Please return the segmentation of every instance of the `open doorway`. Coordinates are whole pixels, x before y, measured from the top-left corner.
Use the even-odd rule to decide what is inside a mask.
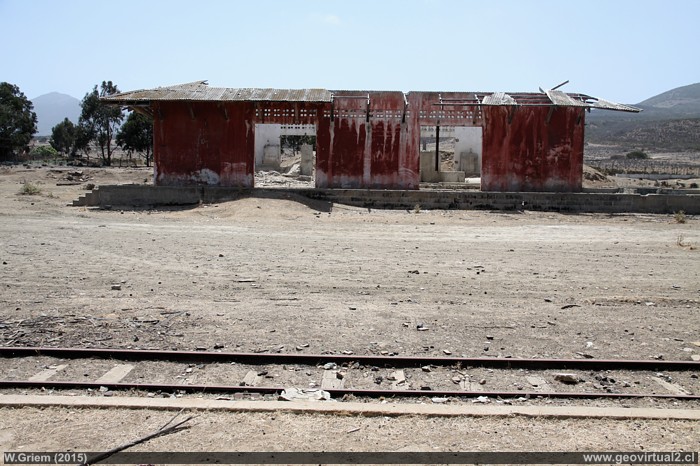
[[[461,184],[478,187],[480,182],[483,132],[481,126],[421,126],[420,143],[420,158],[421,182],[428,183],[442,183]]]
[[[315,169],[316,139],[315,131],[314,134],[294,135],[283,134],[280,139],[281,141],[281,170],[285,173],[298,176],[300,179],[309,178],[305,181],[313,181]]]
[[[255,185],[262,187],[313,187],[315,174],[316,125],[255,124]]]

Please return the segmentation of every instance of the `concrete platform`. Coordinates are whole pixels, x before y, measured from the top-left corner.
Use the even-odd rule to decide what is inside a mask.
[[[418,206],[422,209],[500,210],[511,211],[524,210],[581,213],[585,212],[670,214],[681,211],[691,215],[700,214],[700,194],[653,194],[594,192],[572,193],[517,192],[485,192],[469,190],[437,189],[408,191],[394,190],[267,188],[244,189],[204,186],[174,187],[139,185],[100,186],[73,202],[73,206],[145,208],[155,206],[191,205],[202,203],[216,203],[247,197],[295,199],[301,201],[318,201],[378,209],[413,209]]]

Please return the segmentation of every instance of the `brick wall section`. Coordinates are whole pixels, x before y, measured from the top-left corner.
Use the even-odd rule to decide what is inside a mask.
[[[586,212],[671,214],[681,210],[690,215],[700,215],[700,194],[651,194],[647,195],[614,193],[517,193],[454,191],[366,190],[344,189],[240,189],[206,186],[174,187],[160,187],[145,185],[120,185],[116,186],[102,186],[75,201],[73,206],[131,206],[182,205],[219,202],[236,199],[243,196],[304,198],[377,209],[413,209],[417,204],[423,209],[447,209],[526,210],[580,213]]]

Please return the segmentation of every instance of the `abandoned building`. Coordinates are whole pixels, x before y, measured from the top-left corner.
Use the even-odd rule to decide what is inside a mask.
[[[467,175],[479,175],[481,191],[522,192],[526,191],[579,192],[582,188],[585,115],[591,108],[633,112],[640,109],[581,94],[564,93],[556,88],[538,93],[356,91],[214,88],[203,81],[167,87],[126,92],[102,98],[109,103],[123,106],[153,116],[155,184],[166,186],[206,185],[253,188],[255,167],[275,167],[279,162],[279,140],[282,135],[315,135],[315,159],[310,146],[302,148],[301,173],[313,171],[316,188],[419,189],[420,182],[463,181]],[[454,171],[444,172],[440,166],[440,134],[455,141]],[[435,151],[428,151],[420,136],[434,138]]]

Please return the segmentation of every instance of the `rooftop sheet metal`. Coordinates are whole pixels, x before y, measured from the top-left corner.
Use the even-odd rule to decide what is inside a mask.
[[[516,101],[513,97],[508,94],[504,92],[497,92],[490,95],[483,96],[482,103],[484,105],[517,105]]]
[[[502,92],[497,92],[493,93],[481,94],[482,105],[517,105],[521,106],[530,105],[547,106],[553,104],[546,94],[540,93],[514,93],[510,92],[506,93]]]
[[[581,100],[575,98],[567,94],[562,91],[556,90],[547,90],[546,94],[553,104],[559,106],[582,107],[589,107],[589,104]]]
[[[639,113],[641,109],[636,107],[612,102],[599,98],[589,98],[595,100],[595,102],[591,102],[590,105],[591,108],[610,110]]]
[[[574,107],[591,108],[638,113],[642,110],[636,107],[612,102],[602,99],[593,97],[583,94],[570,94],[557,90],[549,90],[544,93],[508,93],[498,92],[490,94],[483,94],[481,97],[481,105],[492,105],[543,106],[555,106]]]
[[[139,103],[146,103],[152,101],[261,101],[314,102],[331,102],[331,93],[324,89],[297,89],[221,88],[208,86],[205,80],[191,83],[145,90],[129,91],[101,98],[108,102],[128,104]]]
[[[152,101],[259,101],[282,102],[333,102],[333,97],[364,96],[371,91],[331,91],[324,89],[282,89],[260,88],[221,88],[208,86],[206,81],[195,82],[146,90],[130,91],[100,98],[104,101],[124,105],[147,104]],[[506,105],[529,106],[558,106],[591,108],[640,113],[641,109],[632,106],[616,103],[582,94],[570,94],[557,90],[549,90],[543,93],[507,93],[503,92],[485,93],[472,93],[473,98],[461,99],[447,99],[443,104],[449,101],[455,101],[454,105],[480,105],[499,106]]]

